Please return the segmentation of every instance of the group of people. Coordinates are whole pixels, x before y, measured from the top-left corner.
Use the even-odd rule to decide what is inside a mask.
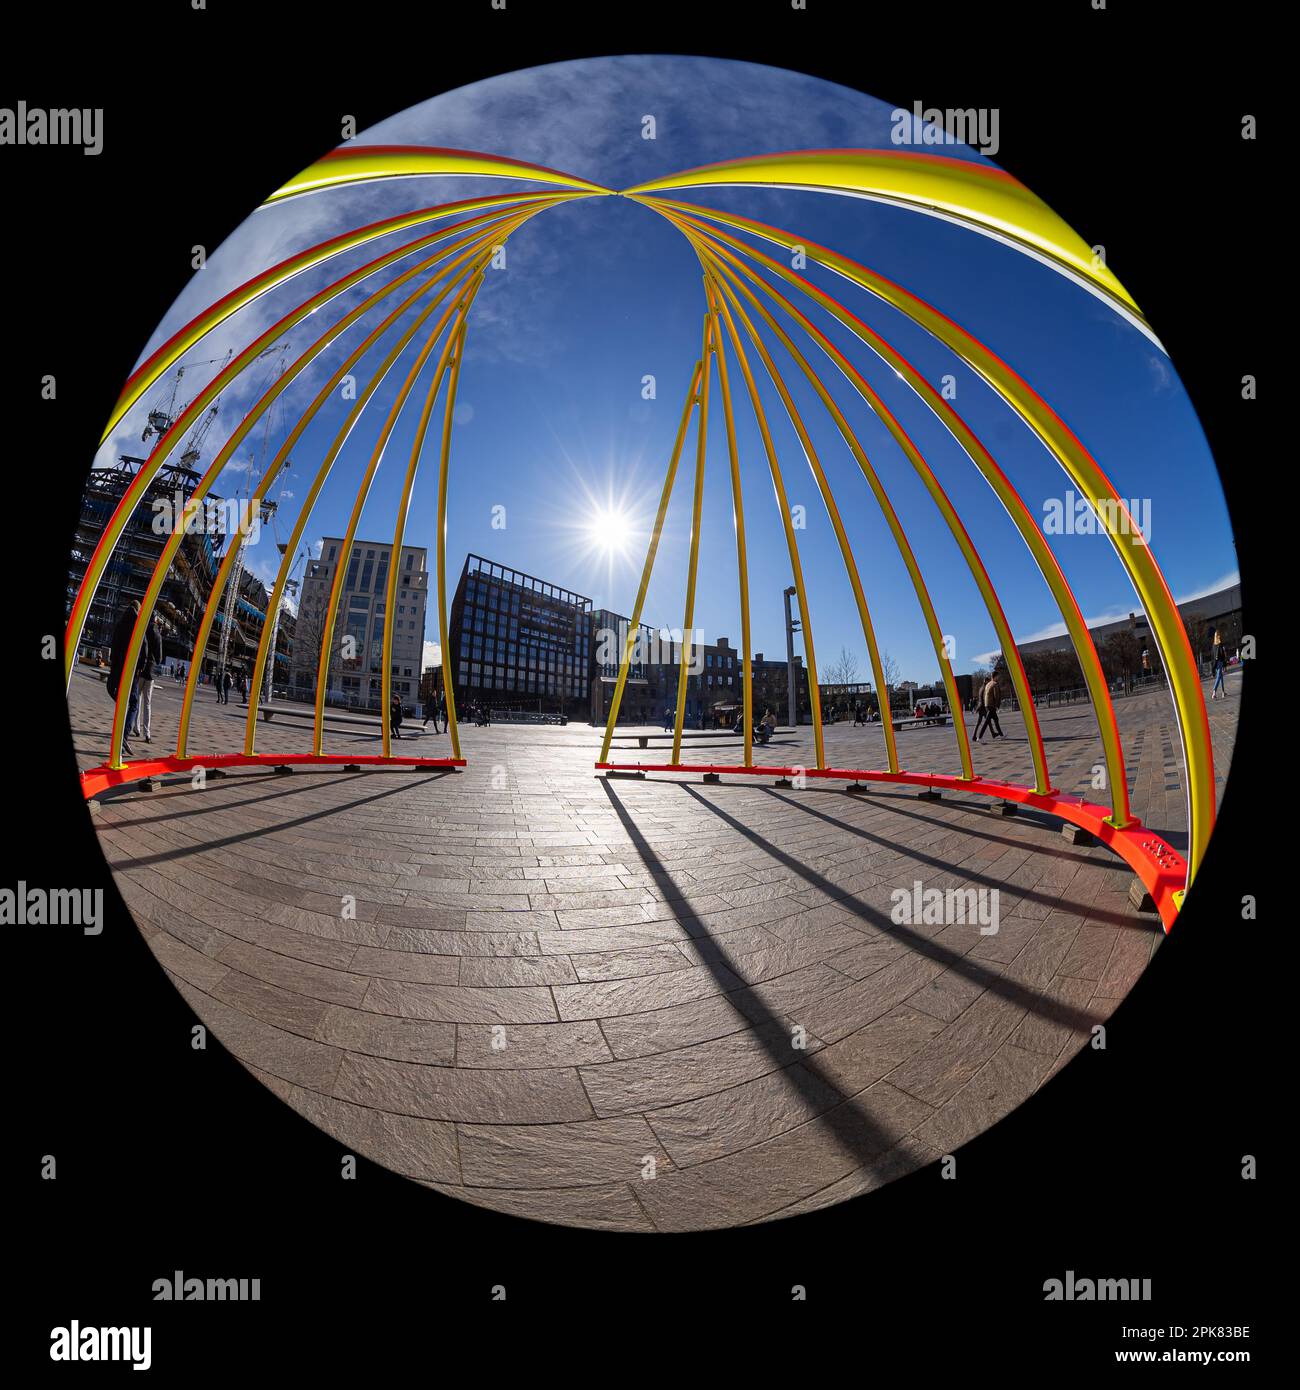
[[[928,724],[943,723],[944,717],[941,703],[937,699],[918,703],[914,706],[913,718]]]

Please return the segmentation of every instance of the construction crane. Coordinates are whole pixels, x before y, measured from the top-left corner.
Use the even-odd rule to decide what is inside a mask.
[[[179,366],[174,377],[170,394],[165,404],[159,404],[149,411],[146,426],[141,436],[142,443],[154,436],[160,437],[167,433],[186,407],[176,407],[182,381],[189,367],[218,364],[227,365],[233,356],[233,348],[223,358],[206,360]]]
[[[183,378],[190,368],[207,365],[218,365],[222,370],[232,359],[235,351],[232,347],[222,358],[208,359],[187,363],[178,367],[165,405],[158,404],[148,413],[147,424],[141,436],[143,442],[154,436],[162,438],[184,412],[193,399],[178,408],[177,403]],[[263,358],[287,352],[291,344],[283,343],[266,348],[253,359],[255,363]],[[219,396],[209,413],[214,411],[221,401]]]

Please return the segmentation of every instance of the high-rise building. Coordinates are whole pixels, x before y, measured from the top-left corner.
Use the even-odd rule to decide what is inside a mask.
[[[468,555],[450,607],[448,640],[451,649],[443,669],[451,672],[458,710],[476,701],[494,707],[573,715],[586,713],[592,656],[592,600],[566,589],[472,554]]]
[[[378,709],[382,701],[384,618],[391,616],[393,627],[391,662],[392,687],[406,705],[416,701],[422,662],[428,588],[427,551],[422,547],[405,546],[401,549],[393,615],[385,615],[392,544],[359,540],[353,544],[335,618],[326,695],[333,702]],[[304,697],[314,696],[328,601],[345,543],[339,537],[325,537],[319,558],[309,562],[304,576],[295,634],[292,678],[294,691]]]

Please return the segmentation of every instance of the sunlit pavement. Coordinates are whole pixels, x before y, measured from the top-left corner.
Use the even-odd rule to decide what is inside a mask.
[[[1054,820],[1031,812],[1004,819],[984,797],[919,800],[912,789],[879,786],[855,796],[832,782],[780,789],[769,779],[670,777],[608,781],[593,774],[599,731],[577,724],[461,729],[467,770],[239,771],[194,790],[186,778],[104,796],[95,823],[119,889],[161,965],[204,1023],[261,1081],[350,1150],[469,1202],[548,1221],[625,1230],[682,1230],[756,1222],[824,1206],[876,1187],[953,1150],[1018,1105],[1072,1057],[1133,985],[1162,937],[1156,918],[1129,905],[1130,871],[1104,848],[1068,845]],[[1185,844],[1185,795],[1169,698],[1156,692],[1117,701],[1135,813],[1179,848]],[[1054,785],[1098,801],[1092,768],[1103,759],[1088,705],[1039,711]],[[71,719],[80,767],[103,761],[112,706],[99,680],[80,671],[72,680]],[[927,890],[975,889],[983,916],[975,921],[896,920],[896,889],[915,902]],[[974,746],[977,772],[1029,782],[1031,766],[1019,716],[1002,711],[1007,738]],[[196,705],[191,753],[240,747],[244,711],[205,694]],[[899,731],[904,767],[943,772],[958,768],[952,728]],[[828,766],[883,766],[880,729],[826,728]],[[1220,793],[1234,738],[1241,680],[1232,676],[1229,698],[1208,704]],[[170,753],[180,687],[157,683],[152,745],[135,744],[136,756]],[[258,725],[259,751],[304,751],[310,726],[279,719]],[[326,751],[378,752],[377,725],[327,728]],[[809,728],[759,753],[770,763],[812,764]],[[740,741],[689,747],[688,762],[740,761]],[[438,757],[449,741],[415,725],[401,751]],[[618,762],[667,760],[620,729]]]

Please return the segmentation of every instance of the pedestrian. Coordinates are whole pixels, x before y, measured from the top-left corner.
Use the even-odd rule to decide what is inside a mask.
[[[401,739],[400,730],[403,718],[402,704],[398,694],[394,693],[391,701],[389,715],[390,732],[392,737]]]
[[[672,729],[675,722],[675,711],[671,711],[665,706],[663,720],[663,728],[666,733]]]
[[[139,600],[132,600],[125,608],[115,624],[111,641],[110,668],[106,683],[107,691],[112,701],[117,702],[122,679],[126,678],[125,666],[127,650],[141,606]],[[126,718],[123,727],[122,754],[132,756],[133,752],[126,736],[134,724],[138,697],[138,685],[134,670],[130,674],[130,690]]]
[[[998,710],[1000,703],[1000,689],[996,677],[991,677],[982,690],[980,713],[974,736],[976,742],[981,741],[984,731],[990,731],[993,738],[1003,736],[998,715]]]
[[[131,731],[134,735],[141,736],[146,743],[151,743],[151,725],[152,701],[155,679],[160,670],[163,655],[160,623],[155,613],[146,629],[137,665],[137,693],[135,722]]]
[[[1215,678],[1212,693],[1212,699],[1221,697],[1226,698],[1225,676],[1227,661],[1226,648],[1222,642],[1220,633],[1216,630],[1213,635],[1212,656],[1212,664]]]

